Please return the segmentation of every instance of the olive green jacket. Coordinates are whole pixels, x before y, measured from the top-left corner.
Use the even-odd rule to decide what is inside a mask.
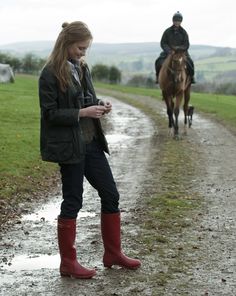
[[[40,148],[42,159],[45,161],[60,163],[78,163],[84,158],[86,146],[84,140],[82,131],[80,127],[79,116],[79,109],[81,108],[80,99],[83,99],[84,93],[80,84],[73,77],[73,86],[69,87],[65,92],[60,91],[59,82],[47,65],[42,71],[39,80],[39,97],[41,113],[40,138]],[[90,73],[88,68],[86,65],[84,72],[84,80],[90,93],[92,96],[93,105],[99,104],[93,87]],[[99,119],[94,119],[95,126],[97,131],[98,139],[100,142],[102,149],[109,154],[108,146]]]

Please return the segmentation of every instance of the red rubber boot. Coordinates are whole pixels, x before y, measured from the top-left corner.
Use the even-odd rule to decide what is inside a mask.
[[[88,269],[80,265],[77,260],[76,251],[74,244],[76,235],[76,219],[62,219],[58,217],[58,242],[60,254],[61,258],[60,271],[61,276],[70,276],[75,278],[84,279],[88,279],[93,277],[97,272],[93,269]]]
[[[141,264],[140,260],[130,258],[124,255],[121,249],[121,245],[120,222],[120,213],[105,214],[103,212],[101,215],[101,223],[102,237],[105,251],[104,253],[103,260],[104,266],[110,268],[114,265],[117,265],[129,269],[135,269],[140,268]]]

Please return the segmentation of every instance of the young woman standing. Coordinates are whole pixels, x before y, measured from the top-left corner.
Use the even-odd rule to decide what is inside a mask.
[[[88,181],[97,191],[101,201],[101,227],[104,250],[103,262],[105,267],[111,267],[117,265],[130,269],[137,269],[141,264],[140,260],[130,258],[124,255],[121,248],[120,225],[119,194],[108,162],[104,152],[109,153],[108,146],[101,127],[100,118],[110,112],[112,108],[111,103],[98,100],[96,96],[87,64],[82,60],[92,41],[92,34],[85,23],[78,21],[70,23],[64,23],[53,50],[39,78],[39,93],[41,113],[41,127],[40,144],[42,160],[58,163],[60,168],[63,200],[61,204],[61,209],[58,219],[58,242],[61,259],[60,272],[62,276],[71,276],[77,278],[91,278],[96,274],[96,270],[83,267],[77,260],[76,251],[74,244],[76,237],[76,220],[78,213],[82,207],[83,199],[83,181],[85,176]]]

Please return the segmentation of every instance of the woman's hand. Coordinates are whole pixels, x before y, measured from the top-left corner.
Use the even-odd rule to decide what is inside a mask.
[[[100,118],[106,113],[110,112],[111,108],[109,107],[110,105],[108,107],[100,105],[95,105],[91,106],[88,107],[84,108],[83,108],[79,110],[79,117],[87,117],[96,118]]]
[[[109,113],[112,109],[112,104],[108,101],[107,100],[104,104],[105,109],[106,107],[105,113]]]

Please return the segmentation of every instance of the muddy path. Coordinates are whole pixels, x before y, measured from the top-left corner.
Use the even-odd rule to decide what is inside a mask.
[[[119,281],[125,280],[125,272],[118,270],[109,271],[103,268],[102,262],[103,250],[100,233],[100,205],[98,195],[85,182],[84,206],[79,216],[77,241],[78,257],[82,264],[97,268],[98,276],[90,281],[73,280],[63,279],[59,276],[58,271],[59,260],[56,235],[56,218],[58,214],[61,200],[60,186],[45,205],[38,205],[33,214],[25,215],[14,226],[11,230],[3,235],[1,242],[1,282],[0,287],[1,295],[104,295],[104,287],[109,291],[107,295],[111,295],[117,291]],[[154,129],[150,120],[137,109],[114,100],[112,113],[106,120],[107,137],[112,156],[108,157],[121,195],[120,206],[124,223],[127,215],[132,215],[136,208],[140,195],[140,186],[142,182],[148,155],[144,156],[143,152],[149,150],[150,142]],[[134,218],[133,223],[128,225],[129,230],[129,242],[126,246],[127,251],[134,256],[138,254],[138,249],[132,250],[132,239],[138,235],[138,224]],[[141,159],[138,163],[136,158]]]
[[[61,199],[60,186],[53,188],[52,193],[46,204],[37,203],[31,214],[25,215],[7,232],[2,234],[0,245],[0,295],[135,295],[236,295],[236,173],[236,159],[235,154],[236,138],[225,128],[196,113],[194,117],[193,127],[188,131],[188,135],[177,142],[173,142],[167,135],[163,104],[150,98],[126,95],[136,106],[143,102],[160,118],[164,116],[165,125],[156,122],[137,109],[112,98],[113,104],[113,111],[104,123],[111,152],[109,159],[121,196],[120,203],[122,214],[122,224],[123,248],[127,254],[141,258],[143,265],[139,271],[127,271],[117,268],[110,270],[104,268],[101,261],[103,253],[99,223],[100,212],[99,200],[95,192],[85,183],[84,207],[80,214],[77,229],[77,247],[79,260],[83,265],[97,268],[97,276],[89,281],[60,278],[58,271],[59,260],[56,235],[56,218],[58,214]],[[184,216],[185,224],[178,232],[169,232],[164,228],[166,239],[151,247],[147,240],[146,222],[150,219],[146,201],[162,187],[164,170],[162,149],[171,154],[174,146],[179,149],[190,149],[193,166],[192,172],[183,170],[184,185],[189,184],[188,190],[198,196],[198,207]],[[156,228],[148,230],[155,237],[162,231]],[[112,96],[120,98],[125,96],[114,92]],[[184,268],[180,268],[180,262],[184,262]],[[167,182],[167,191],[172,189]],[[99,90],[105,94],[106,90]],[[187,161],[183,157],[182,162]]]

